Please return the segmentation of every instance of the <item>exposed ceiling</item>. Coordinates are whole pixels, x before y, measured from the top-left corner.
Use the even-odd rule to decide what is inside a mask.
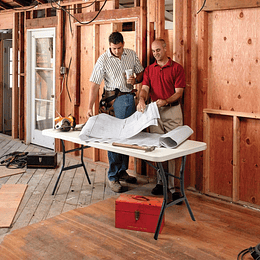
[[[28,8],[36,6],[38,3],[43,4],[48,3],[48,0],[14,0],[0,0],[0,11],[3,10],[7,10],[19,8],[23,7]]]
[[[0,0],[0,11],[3,10],[13,9],[22,7],[30,9],[31,8],[38,5],[38,3],[42,4],[50,2],[52,0]],[[174,20],[172,19],[173,5],[173,0],[165,0],[165,16],[166,20],[170,21]],[[130,8],[134,6],[134,0],[119,0],[120,8]],[[89,0],[87,1],[91,2],[91,0]]]

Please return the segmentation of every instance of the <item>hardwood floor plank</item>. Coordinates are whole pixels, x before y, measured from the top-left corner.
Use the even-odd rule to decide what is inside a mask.
[[[50,205],[53,200],[52,191],[53,188],[52,181],[55,178],[53,177],[58,175],[59,170],[58,168],[56,169],[51,169],[46,171],[37,188],[37,191],[32,196],[30,199],[32,201],[28,203],[34,206],[31,207],[35,210],[30,220],[29,224],[37,223],[38,222],[46,218],[43,218],[48,215]],[[56,177],[55,180],[56,182]]]
[[[82,187],[83,181],[84,183],[84,178],[86,178],[85,173],[79,170],[79,168],[78,167],[75,171],[75,174],[73,179],[71,185],[70,189],[69,189],[65,204],[63,209],[63,213],[64,212],[77,208],[79,198]],[[73,161],[74,164],[78,163],[78,161]]]
[[[47,217],[48,218],[55,216],[62,213],[63,211],[64,205],[67,198],[68,193],[70,189],[73,178],[75,174],[75,169],[71,169],[73,170],[67,170],[63,172],[56,190],[55,198],[52,203]],[[71,161],[71,159],[68,159],[68,166],[72,164]]]
[[[82,167],[77,169],[77,171],[81,172],[84,176],[82,185],[81,190],[79,196],[77,208],[79,207],[83,207],[91,204],[92,191],[94,186],[94,181],[96,169],[96,165],[95,164],[85,163],[86,167],[91,183],[92,184],[89,184],[83,168]]]
[[[235,218],[242,207],[209,199],[201,199],[201,195],[190,192],[186,192],[197,221],[192,221],[185,205],[169,207],[166,211],[166,219],[165,226],[157,241],[153,239],[153,234],[149,233],[115,228],[114,220],[116,196],[83,208],[72,210],[57,216],[15,231],[5,237],[0,247],[0,255],[7,256],[2,259],[33,259],[38,255],[37,259],[87,259],[122,259],[167,259],[190,260],[228,260],[235,259],[240,251],[251,246],[256,246],[259,241],[257,235],[253,238],[250,231],[245,229],[241,235],[243,224]],[[251,210],[245,210],[245,214],[253,223],[255,220],[255,234],[260,234],[259,217]],[[218,222],[214,227],[214,218],[222,214],[222,218]],[[203,203],[211,206],[209,211]],[[230,214],[224,214],[223,211],[227,213],[230,207]],[[6,252],[12,252],[10,258]],[[254,217],[251,219],[251,212]],[[205,220],[205,215],[209,216]]]
[[[13,225],[13,229],[15,229],[23,227],[28,225],[33,215],[41,197],[42,196],[40,191],[42,186],[38,186],[43,176],[46,171],[46,169],[38,169],[28,184],[28,192],[25,193],[25,197],[26,202],[27,202],[19,216],[19,218],[15,221]],[[37,187],[39,187],[39,191],[38,192]]]

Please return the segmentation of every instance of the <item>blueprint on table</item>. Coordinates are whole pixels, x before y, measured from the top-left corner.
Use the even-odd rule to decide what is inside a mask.
[[[157,125],[157,119],[160,118],[158,108],[155,102],[146,106],[144,113],[136,111],[133,115],[125,119],[119,119],[104,113],[96,115],[97,116],[90,117],[84,126],[80,133],[79,138],[84,141],[88,141],[89,137],[95,138],[99,138],[103,140],[112,139],[120,140],[121,139],[131,138],[139,133],[144,129],[152,125]]]
[[[149,133],[141,131],[151,125],[158,125],[157,119],[160,118],[158,108],[155,102],[148,105],[144,113],[136,111],[133,115],[125,119],[119,119],[103,113],[96,116],[90,117],[82,129],[79,135],[80,139],[87,142],[93,142],[110,143],[115,142],[125,144],[130,144],[142,146],[151,146],[171,148],[176,148],[193,134],[193,131],[188,125],[180,126],[165,134]]]
[[[159,147],[172,148],[170,149],[176,148],[185,141],[193,134],[193,131],[189,126],[185,125],[184,126],[180,126],[171,131],[166,134],[159,134],[155,133],[141,132],[136,135],[132,137],[123,139],[113,138],[101,138],[89,137],[84,140],[87,142],[91,142],[110,143],[115,142],[123,144],[128,144],[142,146],[154,146]]]

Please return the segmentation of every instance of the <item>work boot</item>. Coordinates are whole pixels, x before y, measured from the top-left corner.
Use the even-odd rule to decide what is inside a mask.
[[[174,201],[180,198],[182,198],[181,193],[179,192],[176,192],[172,193],[172,200]],[[182,205],[183,203],[183,201],[181,201],[176,204],[177,205]]]
[[[125,171],[121,171],[119,174],[119,180],[121,181],[125,181],[125,182],[134,184],[138,181],[137,180],[135,177],[128,175],[129,174]]]
[[[157,185],[152,189],[151,193],[154,195],[163,195],[163,185],[159,184],[155,184]]]
[[[115,193],[120,193],[124,191],[124,190],[119,181],[118,180],[114,180],[112,181],[108,180],[108,183],[112,191],[117,192]]]

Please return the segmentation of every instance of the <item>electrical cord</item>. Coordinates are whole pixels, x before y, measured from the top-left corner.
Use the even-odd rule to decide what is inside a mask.
[[[68,83],[67,85],[68,81],[68,77],[70,69],[72,58],[71,56],[70,60],[67,72],[66,85],[67,92],[69,97],[70,102],[72,102],[68,87]]]
[[[32,3],[33,5],[28,6],[28,8],[13,8],[13,10],[22,11],[27,11],[37,7],[39,4],[41,5],[41,3],[39,3],[37,0]]]
[[[1,166],[6,166],[8,168],[24,168],[26,166],[27,162],[27,156],[28,152],[12,152],[14,153],[7,154],[1,157],[1,158],[5,156],[7,158],[0,162]]]
[[[69,8],[68,10],[62,7],[58,2],[59,1],[55,1],[51,0],[51,6],[56,9],[61,10],[63,10],[65,12],[71,17],[78,22],[78,23],[82,25],[86,25],[91,23],[97,18],[104,7],[107,1],[108,0],[105,0],[102,6],[98,12],[95,16],[94,18],[87,22],[81,22],[74,16],[68,12]],[[53,3],[57,4],[60,7],[58,8],[54,6],[53,7]]]
[[[79,10],[90,7],[91,6],[99,0],[95,0],[88,5],[82,7],[81,5],[81,7],[67,8],[65,9],[69,11],[72,10]],[[52,4],[52,2],[55,2],[55,4],[58,0],[55,1],[53,0],[51,2],[51,4],[53,8],[59,10],[63,10],[61,6],[61,8],[54,7]]]
[[[245,255],[249,253],[250,253],[253,258],[253,259],[258,260],[260,260],[260,244],[259,244],[255,247],[250,247],[243,250],[238,254],[237,259],[238,260],[243,260]]]
[[[206,3],[206,0],[204,0],[202,7],[198,10],[200,11],[197,11],[197,14],[202,11],[202,10],[204,7]]]

